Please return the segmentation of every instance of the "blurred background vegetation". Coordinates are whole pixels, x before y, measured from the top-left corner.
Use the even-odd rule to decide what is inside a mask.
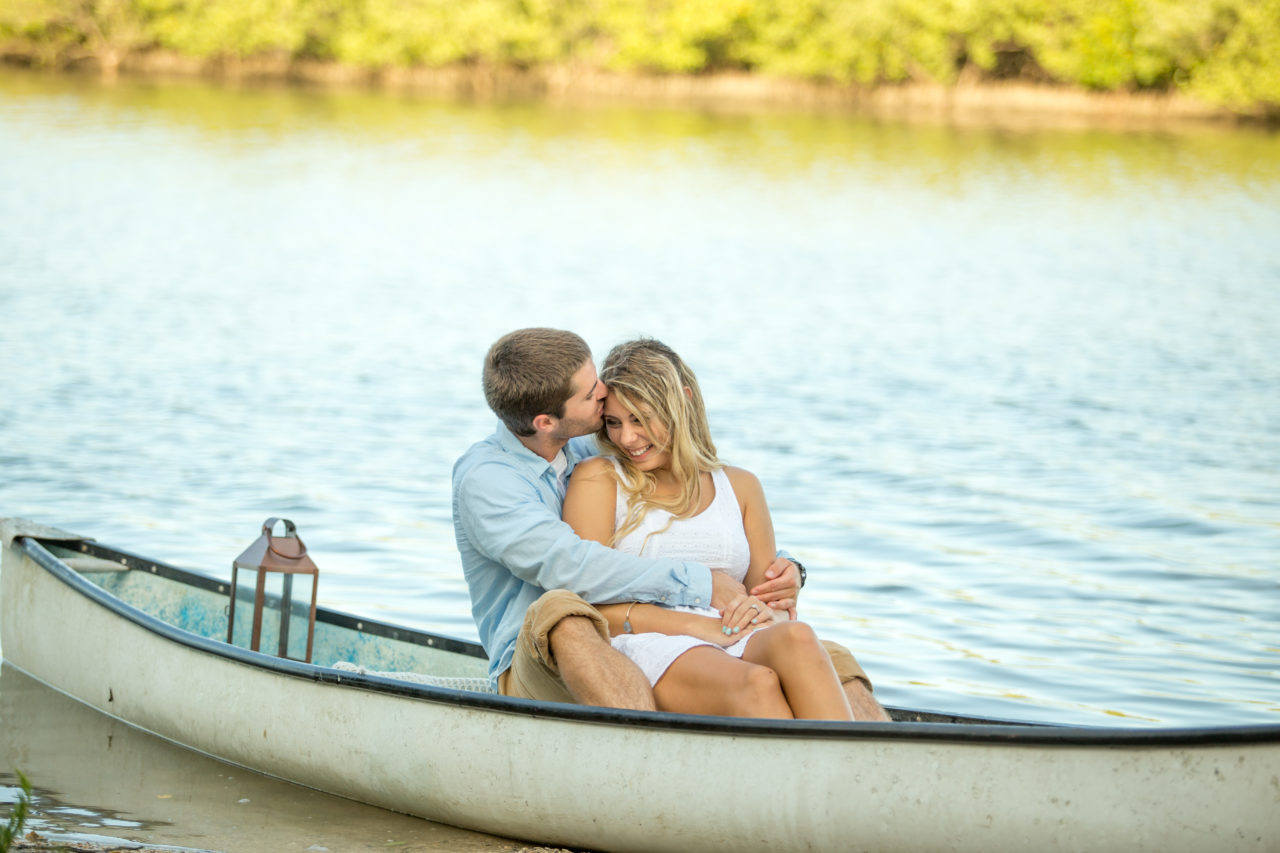
[[[1280,116],[1280,0],[0,0],[0,51],[11,60],[54,68],[89,63],[111,73],[139,56],[161,52],[216,64],[264,57],[287,62],[320,61],[369,71],[477,66],[536,71],[550,68],[649,74],[704,74],[730,71],[843,85],[954,84],[1019,81],[1109,92],[1176,93],[1243,114]]]

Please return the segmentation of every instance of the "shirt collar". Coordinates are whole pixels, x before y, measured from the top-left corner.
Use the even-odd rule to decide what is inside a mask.
[[[553,467],[550,463],[524,445],[520,440],[506,425],[499,421],[495,432],[495,436],[500,447],[512,456],[515,461],[526,466],[534,476],[540,477]]]
[[[534,476],[540,477],[553,467],[551,463],[529,449],[520,440],[505,424],[499,421],[496,428],[495,437],[499,446],[521,464],[525,465]],[[579,452],[578,440],[570,440],[563,448],[568,464],[568,470],[571,472],[578,462],[590,455],[590,451]]]

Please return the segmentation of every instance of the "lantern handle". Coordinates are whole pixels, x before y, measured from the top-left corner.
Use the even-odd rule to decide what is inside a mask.
[[[307,555],[307,549],[304,542],[297,536],[296,527],[290,519],[284,518],[271,517],[264,521],[262,531],[267,538],[268,548],[271,552],[282,558],[292,560],[299,560]],[[272,532],[277,522],[282,522],[285,526],[285,534],[282,538],[292,538],[297,540],[299,548],[299,554],[293,555],[284,553],[276,549],[273,544],[274,537]]]

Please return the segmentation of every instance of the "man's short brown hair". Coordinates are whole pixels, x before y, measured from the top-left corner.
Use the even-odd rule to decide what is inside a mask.
[[[486,402],[512,432],[520,436],[534,435],[532,420],[541,413],[563,418],[567,401],[574,394],[573,375],[592,358],[590,349],[581,337],[571,332],[546,328],[529,328],[508,333],[492,345],[485,359],[483,383]]]

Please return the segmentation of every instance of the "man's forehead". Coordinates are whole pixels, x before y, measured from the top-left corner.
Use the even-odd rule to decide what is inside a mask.
[[[598,377],[594,363],[590,359],[577,370],[574,379],[576,393],[586,393],[594,389],[598,381]]]

